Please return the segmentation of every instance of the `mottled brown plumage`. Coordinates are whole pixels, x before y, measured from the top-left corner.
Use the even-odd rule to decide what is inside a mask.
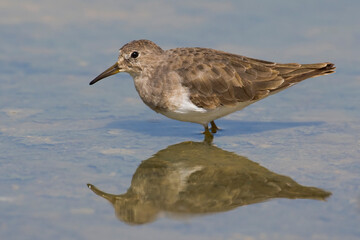
[[[171,68],[182,76],[182,85],[190,90],[190,100],[198,107],[209,109],[214,109],[220,106],[232,106],[239,102],[258,100],[278,91],[286,88],[296,83],[311,77],[332,73],[334,70],[333,64],[329,63],[307,64],[295,64],[297,63],[282,64],[249,58],[243,56],[231,54],[211,49],[199,48],[181,48],[179,49],[169,50],[169,58],[176,56],[182,64],[175,66],[170,64]]]
[[[120,50],[120,54],[117,63],[95,78],[90,84],[93,84],[101,79],[119,72],[128,72],[134,79],[135,86],[142,100],[153,110],[174,119],[203,124],[206,130],[209,122],[216,127],[214,120],[239,110],[254,102],[280,91],[308,78],[333,73],[335,68],[333,63],[299,64],[295,63],[281,64],[247,57],[207,48],[177,48],[164,51],[154,43],[148,40],[137,40],[124,45]]]

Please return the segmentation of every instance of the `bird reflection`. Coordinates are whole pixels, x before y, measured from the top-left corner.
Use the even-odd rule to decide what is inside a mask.
[[[108,200],[113,206],[118,219],[129,224],[143,224],[152,222],[162,213],[175,217],[187,216],[228,211],[237,207],[266,201],[273,198],[308,199],[324,200],[332,194],[319,188],[302,186],[297,183],[289,177],[277,174],[244,157],[221,149],[206,142],[183,142],[168,147],[160,151],[140,164],[133,176],[131,184],[126,193],[118,195],[105,193],[89,183],[88,186],[94,193]]]

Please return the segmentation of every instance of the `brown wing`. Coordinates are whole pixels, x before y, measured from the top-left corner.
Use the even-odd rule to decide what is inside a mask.
[[[265,97],[275,91],[279,91],[288,87],[307,78],[330,73],[333,72],[333,64],[328,63],[308,64],[303,65],[294,63],[286,64],[279,64],[271,62],[249,58],[209,49],[196,48],[198,49],[181,49],[176,53],[185,57],[181,58],[183,64],[176,70],[182,78],[182,84],[190,90],[190,99],[196,106],[208,109],[213,109],[222,105],[226,106],[230,105],[234,105],[239,102],[254,101]]]

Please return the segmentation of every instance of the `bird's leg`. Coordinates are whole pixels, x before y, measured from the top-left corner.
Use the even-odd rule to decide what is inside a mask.
[[[211,134],[209,130],[208,124],[204,125],[202,126],[204,126],[204,130],[203,134],[207,135],[205,134]]]
[[[212,121],[210,122],[211,126],[211,131],[212,133],[216,133],[218,129],[219,131],[219,129],[216,125],[214,121]]]
[[[208,125],[204,125],[205,131],[203,132],[204,136],[204,142],[205,142],[209,144],[211,144],[213,139],[213,135],[212,134],[209,130]]]

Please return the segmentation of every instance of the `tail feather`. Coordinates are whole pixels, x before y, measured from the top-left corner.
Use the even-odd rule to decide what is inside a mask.
[[[275,70],[279,71],[279,74],[284,80],[283,84],[280,85],[279,88],[273,90],[277,91],[291,86],[308,78],[310,78],[318,76],[330,74],[334,72],[335,72],[335,67],[333,63],[325,62],[326,63],[304,64],[299,64],[298,66],[290,65],[292,66],[287,66],[287,64],[279,64],[279,66],[275,66]]]

